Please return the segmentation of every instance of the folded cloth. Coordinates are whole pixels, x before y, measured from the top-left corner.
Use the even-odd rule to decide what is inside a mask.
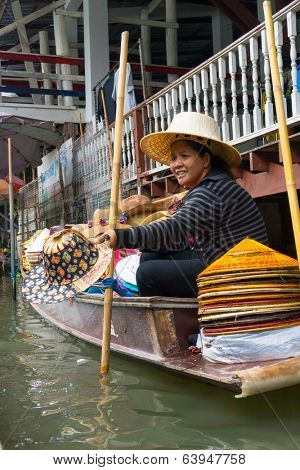
[[[131,290],[125,288],[120,280],[114,278],[108,277],[100,281],[98,281],[88,288],[84,293],[87,294],[97,294],[104,295],[105,293],[105,289],[110,288],[112,288],[115,293],[122,297],[131,297],[137,295],[136,292],[130,291]]]
[[[138,289],[137,285],[132,284],[127,282],[123,280],[122,279],[122,283],[125,288],[131,291],[138,293]]]
[[[123,297],[129,297],[138,296],[138,291],[134,291],[130,289],[129,289],[124,285],[124,281],[122,279],[118,278],[116,280],[117,282],[120,294]]]
[[[100,285],[94,284],[88,288],[84,293],[89,294],[97,294],[104,295],[105,291],[105,289],[100,287]]]

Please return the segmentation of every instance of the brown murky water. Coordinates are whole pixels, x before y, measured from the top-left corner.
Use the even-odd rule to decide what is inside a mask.
[[[10,278],[0,278],[0,440],[6,449],[220,449],[294,449],[300,447],[300,386],[242,400],[235,399],[232,393],[207,385],[181,378],[140,362],[112,355],[110,376],[106,384],[99,383],[99,366],[100,352],[98,348],[80,341],[60,331],[43,320],[29,305],[22,302],[19,293],[17,305],[10,299]]]

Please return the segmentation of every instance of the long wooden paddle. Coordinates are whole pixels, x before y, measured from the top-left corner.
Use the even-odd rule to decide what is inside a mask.
[[[122,134],[125,86],[129,33],[126,31],[122,33],[121,40],[121,48],[120,59],[119,76],[117,92],[117,99],[116,114],[114,147],[112,167],[112,179],[110,205],[109,222],[109,226],[112,230],[116,227],[118,212],[118,207],[120,175],[121,159]],[[113,292],[111,288],[105,290],[104,303],[103,333],[102,340],[102,349],[101,366],[100,370],[103,375],[107,374],[109,370],[109,363],[111,330],[112,300]],[[113,277],[114,269],[114,256],[112,259],[109,269],[109,277]]]
[[[277,55],[275,44],[274,29],[272,16],[271,1],[269,0],[265,0],[263,4],[269,57],[270,61],[274,98],[278,124],[279,128],[280,144],[282,152],[283,163],[289,203],[296,248],[299,265],[300,269],[300,218],[299,205],[297,193],[297,188],[294,173],[289,139],[283,99],[283,91],[281,87]]]

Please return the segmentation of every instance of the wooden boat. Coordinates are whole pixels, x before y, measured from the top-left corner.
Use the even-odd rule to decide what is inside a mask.
[[[248,396],[293,385],[300,383],[300,357],[283,360],[232,365],[212,363],[202,358],[200,354],[192,354],[188,349],[187,336],[198,331],[197,306],[197,299],[166,298],[162,297],[140,298],[114,298],[111,332],[111,350],[164,368],[169,371],[225,388],[237,393],[236,398]],[[46,319],[64,331],[92,344],[101,346],[103,310],[103,297],[93,294],[78,294],[75,300],[54,304],[32,304],[33,308]]]

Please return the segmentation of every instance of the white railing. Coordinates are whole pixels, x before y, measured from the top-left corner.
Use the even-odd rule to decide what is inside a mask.
[[[219,122],[220,134],[224,141],[237,145],[245,141],[271,132],[277,129],[276,116],[273,100],[271,77],[269,60],[264,22],[250,32],[149,99],[143,104],[144,110],[147,115],[148,133],[165,130],[175,114],[181,111],[194,111],[203,113],[212,117]],[[275,37],[281,82],[284,93],[284,100],[288,125],[299,120],[300,108],[300,96],[297,86],[297,49],[296,44],[297,32],[297,18],[300,8],[300,1],[293,2],[274,16]],[[146,166],[147,170],[154,170],[162,165],[147,159]],[[288,31],[283,34],[285,25]]]
[[[75,142],[73,146],[73,181],[74,195],[75,199],[85,198],[87,206],[86,209],[87,217],[90,218],[95,209],[102,206],[101,200],[103,192],[107,191],[110,187],[112,174],[112,166],[111,162],[112,156],[109,147],[106,130],[102,130],[93,135],[86,134]],[[136,162],[134,132],[134,122],[132,116],[128,115],[124,120],[122,142],[122,162],[121,166],[122,170],[122,183],[125,183],[136,180]],[[114,127],[110,127],[110,136],[111,144],[113,147],[114,139]]]

